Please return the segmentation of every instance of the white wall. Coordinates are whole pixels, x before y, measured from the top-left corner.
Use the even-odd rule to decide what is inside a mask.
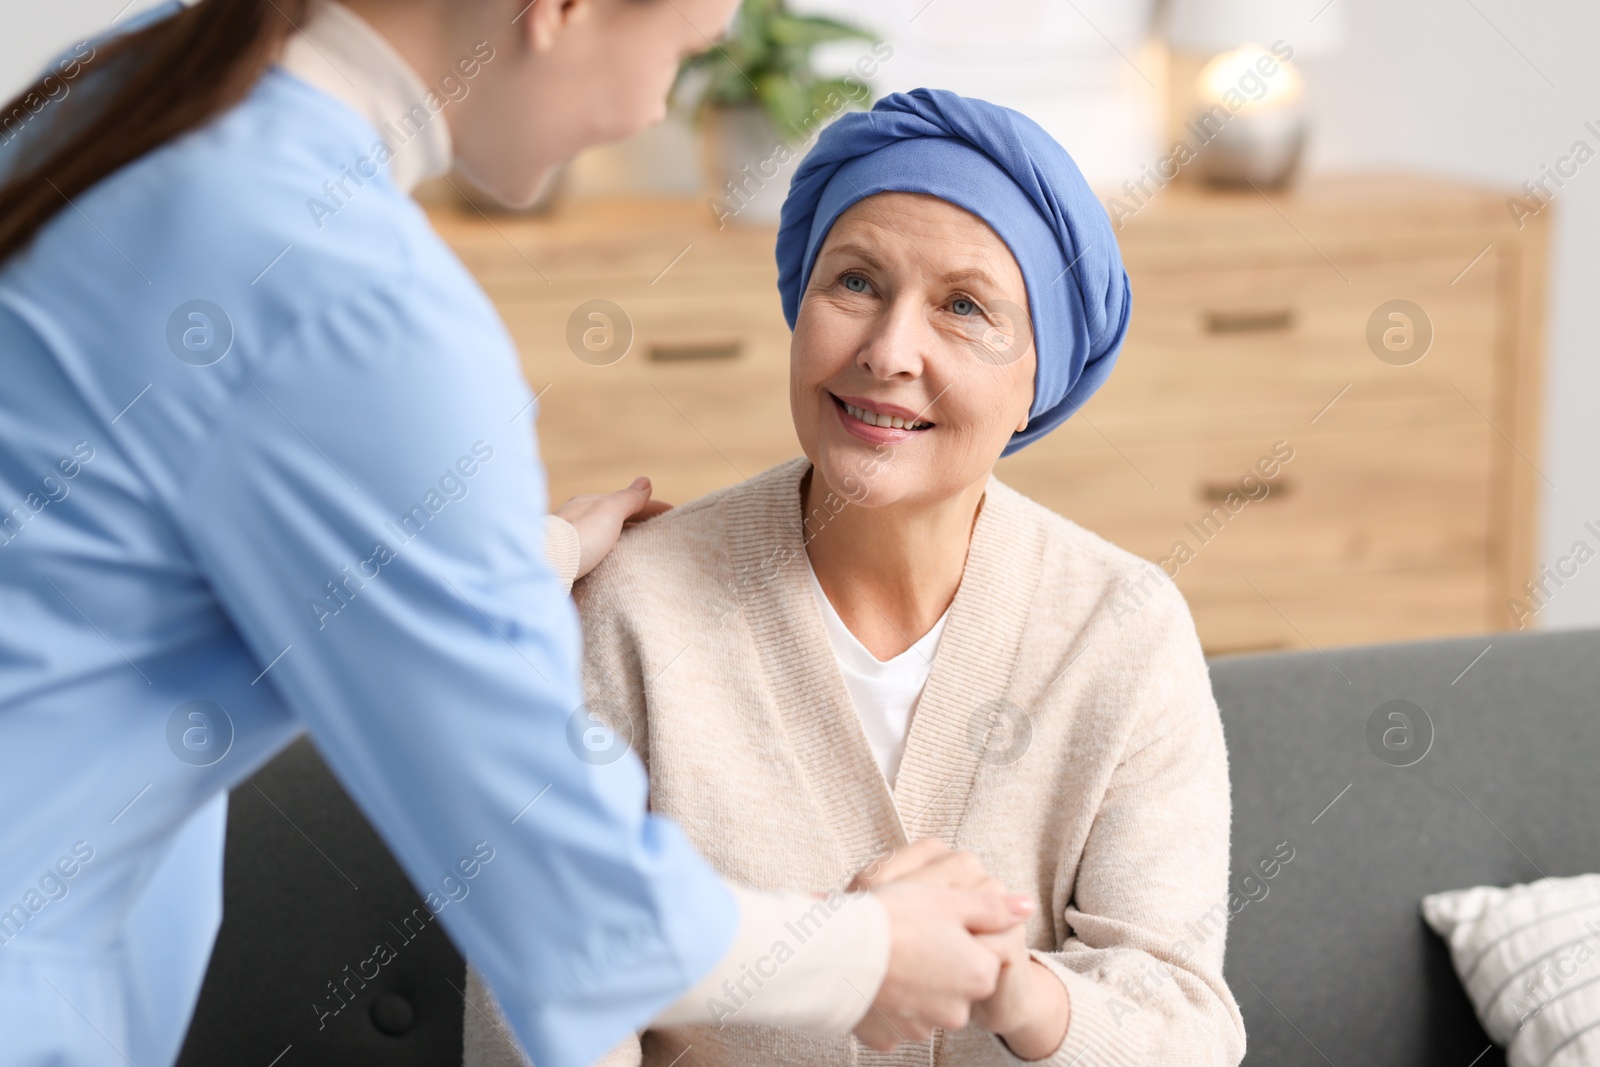
[[[826,15],[874,30],[895,49],[872,82],[878,95],[929,85],[983,98],[1023,111],[1067,146],[1091,183],[1118,181],[1158,155],[1164,94],[1162,62],[1147,38],[1155,0],[934,0],[790,0],[794,9]],[[843,67],[860,45],[840,45],[835,54],[818,57]]]
[[[0,0],[0,25],[6,29],[0,36],[0,97],[8,99],[31,80],[51,58],[85,37],[107,32],[114,19],[124,20],[134,13],[157,5],[161,0],[81,0],[66,3],[61,0]]]
[[[1600,126],[1600,64],[1591,53],[1600,36],[1600,7],[1587,0],[1335,0],[1347,21],[1347,44],[1341,54],[1304,63],[1316,128],[1307,167],[1315,172],[1389,166],[1422,169],[1516,189],[1583,139],[1600,152],[1600,138],[1583,128],[1587,119]],[[1156,138],[1155,95],[1135,66],[1160,85],[1159,66],[1137,40],[1150,11],[1143,0],[834,0],[802,0],[804,6],[874,23],[898,49],[876,87],[889,90],[936,83],[1027,109],[1067,142],[1092,179],[1120,181],[1148,159]],[[1545,436],[1538,463],[1557,488],[1546,492],[1542,541],[1546,561],[1565,554],[1579,538],[1600,546],[1582,523],[1600,524],[1600,416],[1600,360],[1595,359],[1600,313],[1600,158],[1570,179],[1555,197]],[[55,50],[111,21],[126,0],[87,0],[46,6],[35,0],[0,0],[0,94],[16,90]],[[1600,561],[1562,587],[1538,620],[1546,627],[1600,624]],[[129,10],[150,6],[150,0],[134,0]]]

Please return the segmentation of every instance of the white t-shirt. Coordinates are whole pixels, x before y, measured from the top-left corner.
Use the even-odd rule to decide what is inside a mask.
[[[875,758],[888,783],[893,787],[904,750],[910,719],[931,672],[932,663],[949,614],[948,609],[922,638],[901,654],[888,661],[879,661],[849,630],[825,594],[807,558],[808,575],[839,667]]]

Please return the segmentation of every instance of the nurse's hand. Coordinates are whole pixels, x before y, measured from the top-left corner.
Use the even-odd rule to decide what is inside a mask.
[[[877,1051],[891,1051],[899,1042],[928,1040],[935,1027],[958,1031],[968,1024],[973,1004],[993,997],[998,985],[1001,959],[979,939],[983,934],[999,934],[1016,926],[1022,919],[1002,894],[956,889],[907,877],[875,891],[890,919],[891,941],[888,971],[870,1008],[853,1031],[864,1044]]]
[[[670,509],[672,505],[651,500],[652,487],[648,478],[640,476],[629,487],[612,493],[575,496],[555,511],[555,515],[569,523],[577,530],[581,547],[577,577],[581,578],[592,570],[614,547],[624,526],[656,516]]]
[[[1004,887],[987,872],[981,860],[974,853],[952,850],[940,840],[928,838],[903,846],[860,871],[846,888],[847,892],[878,889],[891,883],[908,878],[952,888],[983,892],[1004,893]],[[1027,902],[1027,897],[1018,895],[1015,899]]]
[[[1020,1060],[1046,1059],[1061,1045],[1070,1022],[1070,997],[1059,979],[1042,964],[1033,959],[1027,945],[1025,927],[1020,923],[1003,932],[982,934],[976,939],[997,956],[1000,966],[993,994],[972,1004],[971,1021],[997,1034]],[[852,890],[868,889],[881,892],[897,883],[916,882],[986,894],[1003,893],[1003,889],[973,853],[954,851],[937,839],[923,839],[901,848],[860,872],[848,887]],[[1004,898],[1017,905],[1028,903],[1028,898],[1014,895]]]

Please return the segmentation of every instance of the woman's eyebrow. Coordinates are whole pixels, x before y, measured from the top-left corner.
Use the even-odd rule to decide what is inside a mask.
[[[969,281],[977,281],[993,288],[999,288],[997,284],[989,273],[979,267],[966,267],[944,273],[940,276],[945,283],[956,284]]]
[[[865,262],[875,268],[884,269],[884,261],[868,246],[852,242],[845,242],[826,249],[824,254],[829,257],[837,255],[843,255],[853,256]]]
[[[853,256],[878,269],[884,269],[884,262],[869,246],[854,242],[846,242],[827,248],[823,256]],[[979,266],[959,268],[939,274],[940,279],[947,284],[958,284],[970,281],[976,281],[997,289],[999,285],[990,274]]]

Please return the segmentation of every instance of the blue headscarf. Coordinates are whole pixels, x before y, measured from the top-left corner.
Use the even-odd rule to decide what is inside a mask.
[[[853,204],[876,193],[891,191],[929,193],[981,217],[1007,245],[1021,268],[1027,287],[1037,359],[1034,398],[1027,427],[1013,435],[1003,453],[1009,455],[1064,422],[1107,378],[1119,352],[1129,321],[1130,290],[1110,221],[1067,151],[1037,124],[1017,111],[942,90],[919,89],[882,98],[870,111],[847,114],[825,129],[794,175],[782,213],[776,249],[784,314],[792,330],[816,256],[836,219]]]

